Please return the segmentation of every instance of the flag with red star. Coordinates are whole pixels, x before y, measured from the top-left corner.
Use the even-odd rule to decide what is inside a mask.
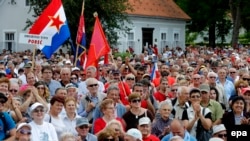
[[[39,17],[35,22],[31,28],[29,32],[30,34],[45,35],[50,36],[52,37],[52,41],[51,46],[39,46],[39,48],[48,59],[49,59],[54,52],[70,37],[70,33],[67,22],[63,6],[61,0],[52,0],[50,3],[44,10]]]

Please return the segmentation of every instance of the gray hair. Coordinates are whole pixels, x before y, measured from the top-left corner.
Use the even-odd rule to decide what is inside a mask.
[[[209,77],[213,75],[213,76],[218,77],[217,73],[213,72],[208,72],[207,78],[208,77]]]
[[[159,109],[160,109],[164,106],[169,106],[171,111],[173,109],[171,101],[168,101],[166,100],[159,103]]]
[[[110,85],[107,90],[107,95],[110,91],[114,90],[117,90],[119,93],[120,91],[118,87],[118,86],[113,84],[114,85]]]
[[[184,141],[184,139],[182,137],[178,136],[174,136],[172,137],[171,137],[169,141]]]
[[[92,66],[89,66],[89,68],[88,66],[86,70],[90,70],[96,73],[97,70],[96,67]]]
[[[60,74],[64,71],[66,71],[70,73],[71,75],[71,69],[67,67],[65,67],[61,69]]]
[[[86,81],[86,85],[89,85],[91,82],[96,81],[94,82],[98,83],[98,80],[95,78],[88,78]]]
[[[189,90],[190,89],[186,86],[179,86],[177,90],[177,96],[180,96],[181,95],[183,90],[185,89]]]
[[[59,141],[68,141],[68,139],[75,139],[74,133],[73,135],[71,132],[65,132],[61,134],[60,139]]]

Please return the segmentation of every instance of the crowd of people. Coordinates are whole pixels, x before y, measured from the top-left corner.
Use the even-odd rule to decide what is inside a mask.
[[[188,46],[184,50],[180,48],[172,49],[166,46],[161,53],[156,46],[149,46],[144,48],[141,54],[131,54],[125,57],[120,56],[114,57],[110,53],[109,64],[104,64],[101,59],[98,66],[88,66],[84,68],[74,65],[74,56],[60,50],[48,59],[38,50],[33,60],[33,53],[29,50],[11,53],[4,50],[0,57],[0,140],[13,141],[161,141],[227,141],[230,137],[229,132],[237,125],[250,125],[250,86],[250,64],[249,49],[244,47],[235,49],[199,47]],[[113,49],[113,54],[118,51]]]

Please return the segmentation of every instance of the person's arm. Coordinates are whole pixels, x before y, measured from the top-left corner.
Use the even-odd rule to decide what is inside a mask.
[[[30,105],[32,100],[33,100],[34,97],[32,92],[30,92],[30,95],[27,100],[23,102],[23,103],[20,107],[20,111],[23,113],[25,113],[29,107],[29,105]]]
[[[37,102],[41,103],[44,107],[46,111],[50,110],[48,108],[47,102],[40,97],[36,88],[34,87],[33,87],[31,92],[32,92]]]
[[[188,122],[187,129],[189,132],[190,132],[193,127],[195,123],[199,118],[195,113],[195,118],[192,119],[191,122]],[[187,121],[184,120],[183,122],[185,123]]]
[[[207,118],[207,114],[205,118],[202,114],[201,112],[199,116],[199,117],[201,121],[201,123],[204,128],[204,129],[208,130],[211,129],[212,123],[211,119],[209,118]],[[210,118],[211,117],[211,113],[207,113],[210,114]]]
[[[14,141],[16,136],[16,129],[14,128],[9,131],[10,137],[4,140],[5,141]]]
[[[129,58],[127,57],[126,56],[125,63],[128,67],[132,73],[133,74],[136,76],[137,76],[137,72],[132,66],[129,61]]]

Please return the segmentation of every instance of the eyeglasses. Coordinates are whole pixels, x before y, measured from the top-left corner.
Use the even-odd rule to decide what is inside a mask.
[[[45,89],[45,87],[37,87],[38,90],[43,89]]]
[[[80,76],[84,76],[86,74],[80,74]]]
[[[15,92],[15,93],[19,90],[12,89],[8,90],[11,92]]]
[[[137,75],[145,75],[142,73],[137,73]]]
[[[72,77],[71,80],[77,80],[77,78],[76,77]]]
[[[241,78],[245,81],[250,81],[250,78]]]
[[[211,77],[213,76],[209,77],[209,78],[214,79],[217,77]]]
[[[3,104],[6,102],[4,99],[0,99],[0,103]]]
[[[223,137],[227,137],[227,134],[218,134],[218,137],[223,138]]]
[[[88,85],[88,87],[91,87],[98,86],[98,84],[92,84]]]
[[[115,141],[115,139],[105,139],[102,141]]]
[[[29,130],[20,129],[19,132],[20,133],[24,135],[31,135],[31,131]]]
[[[129,77],[125,80],[136,80],[133,78],[129,78]]]
[[[141,99],[135,99],[130,102],[135,103],[136,103],[139,102],[137,103],[141,102]]]
[[[193,95],[193,96],[190,97],[192,98],[199,98],[201,97],[197,95]]]
[[[195,80],[199,80],[201,78],[192,78]]]
[[[228,72],[231,74],[235,73],[237,72]]]
[[[173,89],[171,90],[172,92],[176,91],[177,93],[177,89]]]
[[[86,129],[90,127],[86,125],[85,125],[79,126],[80,129]]]
[[[33,112],[37,113],[42,112],[40,113],[44,112],[44,109],[35,109]]]
[[[201,94],[208,94],[208,92],[204,91],[202,91]]]
[[[192,71],[187,71],[187,73],[190,73],[194,71]]]

